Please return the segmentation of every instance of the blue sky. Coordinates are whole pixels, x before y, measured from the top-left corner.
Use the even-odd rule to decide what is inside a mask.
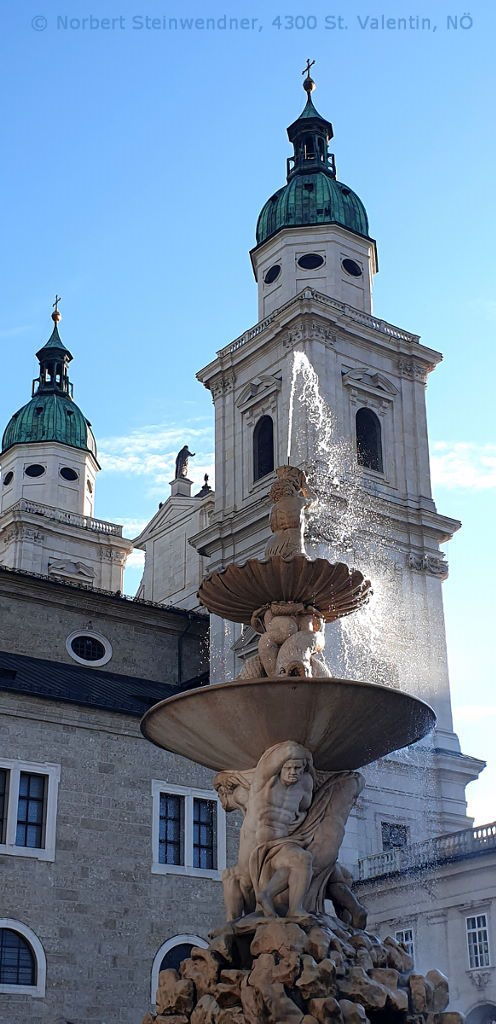
[[[456,724],[465,750],[491,761],[483,781],[468,790],[478,820],[494,819],[496,697],[494,693],[493,602],[494,550],[492,531],[496,485],[496,442],[494,432],[494,189],[495,137],[493,127],[495,8],[477,1],[462,27],[447,29],[447,17],[459,19],[465,10],[447,2],[414,7],[404,2],[342,6],[249,3],[190,2],[174,5],[39,0],[1,6],[3,227],[0,339],[3,353],[2,424],[27,398],[35,367],[33,353],[50,331],[49,313],[56,288],[62,296],[62,336],[76,357],[72,367],[76,399],[94,424],[104,468],[98,484],[97,513],[136,532],[167,494],[173,456],[185,440],[194,444],[196,480],[212,460],[211,401],[194,376],[216,350],[256,321],[256,291],[248,257],[259,207],[283,181],[288,145],[285,130],[304,104],[300,72],[308,55],[316,59],[317,107],[334,122],[337,172],[364,199],[381,259],[374,306],[377,315],[422,335],[424,343],[444,352],[445,360],[429,380],[428,403],[436,499],[441,511],[463,520],[464,527],[447,548],[452,573],[444,588]],[[223,18],[254,19],[250,29],[137,27],[134,18]],[[373,16],[398,18],[416,14],[431,18],[430,28],[371,28]],[[341,13],[343,28],[326,28],[326,16]],[[115,18],[113,29],[86,20]],[[284,15],[315,19],[305,23],[284,21]]]

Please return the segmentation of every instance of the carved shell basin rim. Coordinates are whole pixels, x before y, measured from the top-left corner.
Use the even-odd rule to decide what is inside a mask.
[[[273,745],[291,739],[312,751],[315,769],[325,771],[355,770],[424,737],[435,726],[436,716],[428,704],[403,692],[383,685],[358,681],[318,677],[310,678],[279,677],[242,680],[210,685],[181,693],[156,704],[142,717],[141,728],[143,735],[157,746],[190,759],[212,770],[245,770],[255,767],[263,753]]]
[[[294,555],[289,557],[277,556],[262,560],[252,559],[241,565],[231,564],[221,571],[215,572],[204,579],[198,592],[198,598],[209,611],[231,621],[250,625],[253,612],[264,605],[274,602],[293,602],[313,606],[322,616],[326,622],[332,622],[353,612],[367,602],[372,592],[370,581],[365,579],[362,573],[340,562],[332,564],[324,558],[310,559],[304,555]]]

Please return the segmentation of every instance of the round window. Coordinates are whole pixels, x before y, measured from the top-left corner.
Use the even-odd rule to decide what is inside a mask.
[[[7,486],[12,482],[14,475],[13,471],[8,471],[10,472],[7,472],[3,480],[3,486]]]
[[[355,261],[349,258],[342,259],[342,266],[345,271],[352,276],[357,277],[362,276],[362,269],[359,264]]]
[[[33,464],[26,466],[24,471],[27,476],[35,478],[35,477],[39,477],[45,473],[45,467],[39,464]]]
[[[300,268],[307,270],[313,270],[321,267],[324,263],[324,259],[321,255],[314,253],[309,253],[301,256],[297,261]]]
[[[112,648],[110,642],[101,634],[88,630],[73,632],[66,640],[66,650],[71,657],[80,664],[90,664],[95,667],[105,664],[109,661],[112,656]]]
[[[264,277],[264,283],[269,284],[275,282],[279,275],[281,270],[280,264],[275,264],[267,271]]]
[[[78,478],[78,474],[75,470],[70,467],[62,467],[60,470],[60,474],[65,480],[72,481],[76,481]]]

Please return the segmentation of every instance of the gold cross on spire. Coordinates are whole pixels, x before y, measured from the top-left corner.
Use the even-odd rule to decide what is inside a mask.
[[[61,300],[61,298],[56,292],[55,301],[52,305],[54,310],[51,316],[52,320],[56,323],[60,321],[62,317],[60,312],[58,309],[58,304]]]
[[[315,64],[315,60],[310,61],[309,57],[308,59],[307,57],[307,64],[306,68],[302,71],[302,75],[307,75],[307,78],[310,78],[310,71],[311,67]]]

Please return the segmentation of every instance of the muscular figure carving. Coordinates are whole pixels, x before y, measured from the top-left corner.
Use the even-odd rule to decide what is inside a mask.
[[[214,784],[225,809],[241,808],[245,815],[241,831],[238,864],[224,874],[225,907],[230,920],[256,909],[267,916],[286,915],[295,918],[305,917],[309,912],[322,911],[327,887],[332,878],[348,815],[363,785],[363,778],[356,772],[332,773],[317,789],[312,754],[293,740],[275,745],[263,754],[255,769],[248,772],[222,772],[215,777]],[[334,879],[342,885],[342,876]]]

